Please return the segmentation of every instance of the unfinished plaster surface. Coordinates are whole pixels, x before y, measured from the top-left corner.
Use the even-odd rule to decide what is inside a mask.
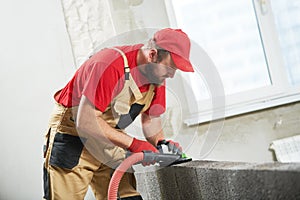
[[[111,35],[114,35],[112,20],[108,17],[111,15],[109,5],[106,0],[99,1],[97,0],[86,1],[82,0],[78,1],[71,1],[61,0],[65,21],[70,40],[72,47],[73,55],[77,66],[79,65],[91,54],[98,44],[102,42]]]
[[[208,155],[200,158],[199,153],[201,149],[201,145],[205,142],[205,135],[209,127],[210,123],[196,125],[198,134],[197,133],[196,141],[193,141],[193,145],[186,149],[187,154],[194,158],[199,159],[226,161],[262,162],[274,161],[276,159],[270,149],[270,144],[275,140],[300,134],[300,102],[289,104],[268,109],[237,116],[225,119],[221,135],[218,139],[215,146],[213,147]],[[194,127],[184,127],[184,134],[193,134],[188,132]]]
[[[62,7],[67,30],[72,48],[75,64],[78,67],[91,55],[101,48],[103,43],[109,39],[122,33],[139,29],[165,27],[169,25],[167,15],[165,9],[164,1],[158,0],[145,1],[143,0],[91,0],[87,1],[83,0],[61,0]],[[133,38],[129,39],[127,42],[135,41],[136,39],[134,35]],[[161,20],[153,20],[153,18],[159,19]]]

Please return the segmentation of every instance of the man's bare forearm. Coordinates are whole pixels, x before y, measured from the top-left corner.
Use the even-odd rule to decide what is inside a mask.
[[[128,148],[131,144],[133,140],[133,138],[111,127],[107,122],[103,120],[101,116],[102,112],[95,108],[95,106],[91,104],[91,102],[84,96],[83,96],[80,103],[77,116],[76,125],[79,132],[83,132],[92,136],[97,139],[101,140],[105,140],[108,142],[112,142],[113,144],[123,148]]]
[[[143,132],[148,141],[153,145],[156,146],[159,140],[164,139],[164,135],[162,127],[161,119],[158,115],[158,117],[151,117],[145,114],[142,114],[142,122]]]

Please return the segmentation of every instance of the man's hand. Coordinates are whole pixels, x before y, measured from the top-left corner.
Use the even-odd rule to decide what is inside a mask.
[[[156,145],[161,145],[163,144],[167,146],[168,147],[168,151],[174,153],[174,154],[178,154],[181,155],[182,153],[182,148],[179,143],[175,142],[171,140],[167,140],[167,142],[164,138],[164,140],[159,140],[158,144]]]
[[[134,153],[136,153],[144,151],[151,151],[157,153],[159,153],[157,149],[151,144],[148,142],[141,140],[139,140],[135,138],[133,138],[133,141],[128,149],[130,151]]]
[[[133,141],[128,149],[130,151],[134,153],[136,153],[146,151],[151,151],[156,153],[160,153],[159,152],[153,145],[148,142],[136,139],[137,138],[133,138]],[[155,160],[154,162],[142,162],[143,167],[144,166],[147,166],[151,164],[155,164]]]

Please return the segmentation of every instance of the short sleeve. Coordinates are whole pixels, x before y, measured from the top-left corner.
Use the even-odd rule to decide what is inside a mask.
[[[94,106],[102,112],[104,112],[112,100],[119,92],[122,84],[124,85],[123,76],[117,68],[108,65],[104,63],[94,63],[89,72],[86,78],[82,92],[82,94],[88,98],[92,102]]]

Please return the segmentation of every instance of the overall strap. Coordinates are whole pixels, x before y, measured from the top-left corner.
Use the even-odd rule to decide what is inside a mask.
[[[130,108],[131,94],[133,94],[136,101],[144,97],[143,96],[135,82],[132,77],[130,73],[130,67],[129,67],[127,58],[124,52],[117,48],[111,48],[117,51],[122,55],[124,63],[125,77],[125,81],[124,86],[120,93],[115,97],[114,107],[115,111],[119,114],[126,114],[129,112]]]
[[[124,52],[117,48],[113,47],[110,49],[113,49],[119,52],[123,58],[124,63],[125,79],[125,80],[129,80],[130,69],[127,58]]]

